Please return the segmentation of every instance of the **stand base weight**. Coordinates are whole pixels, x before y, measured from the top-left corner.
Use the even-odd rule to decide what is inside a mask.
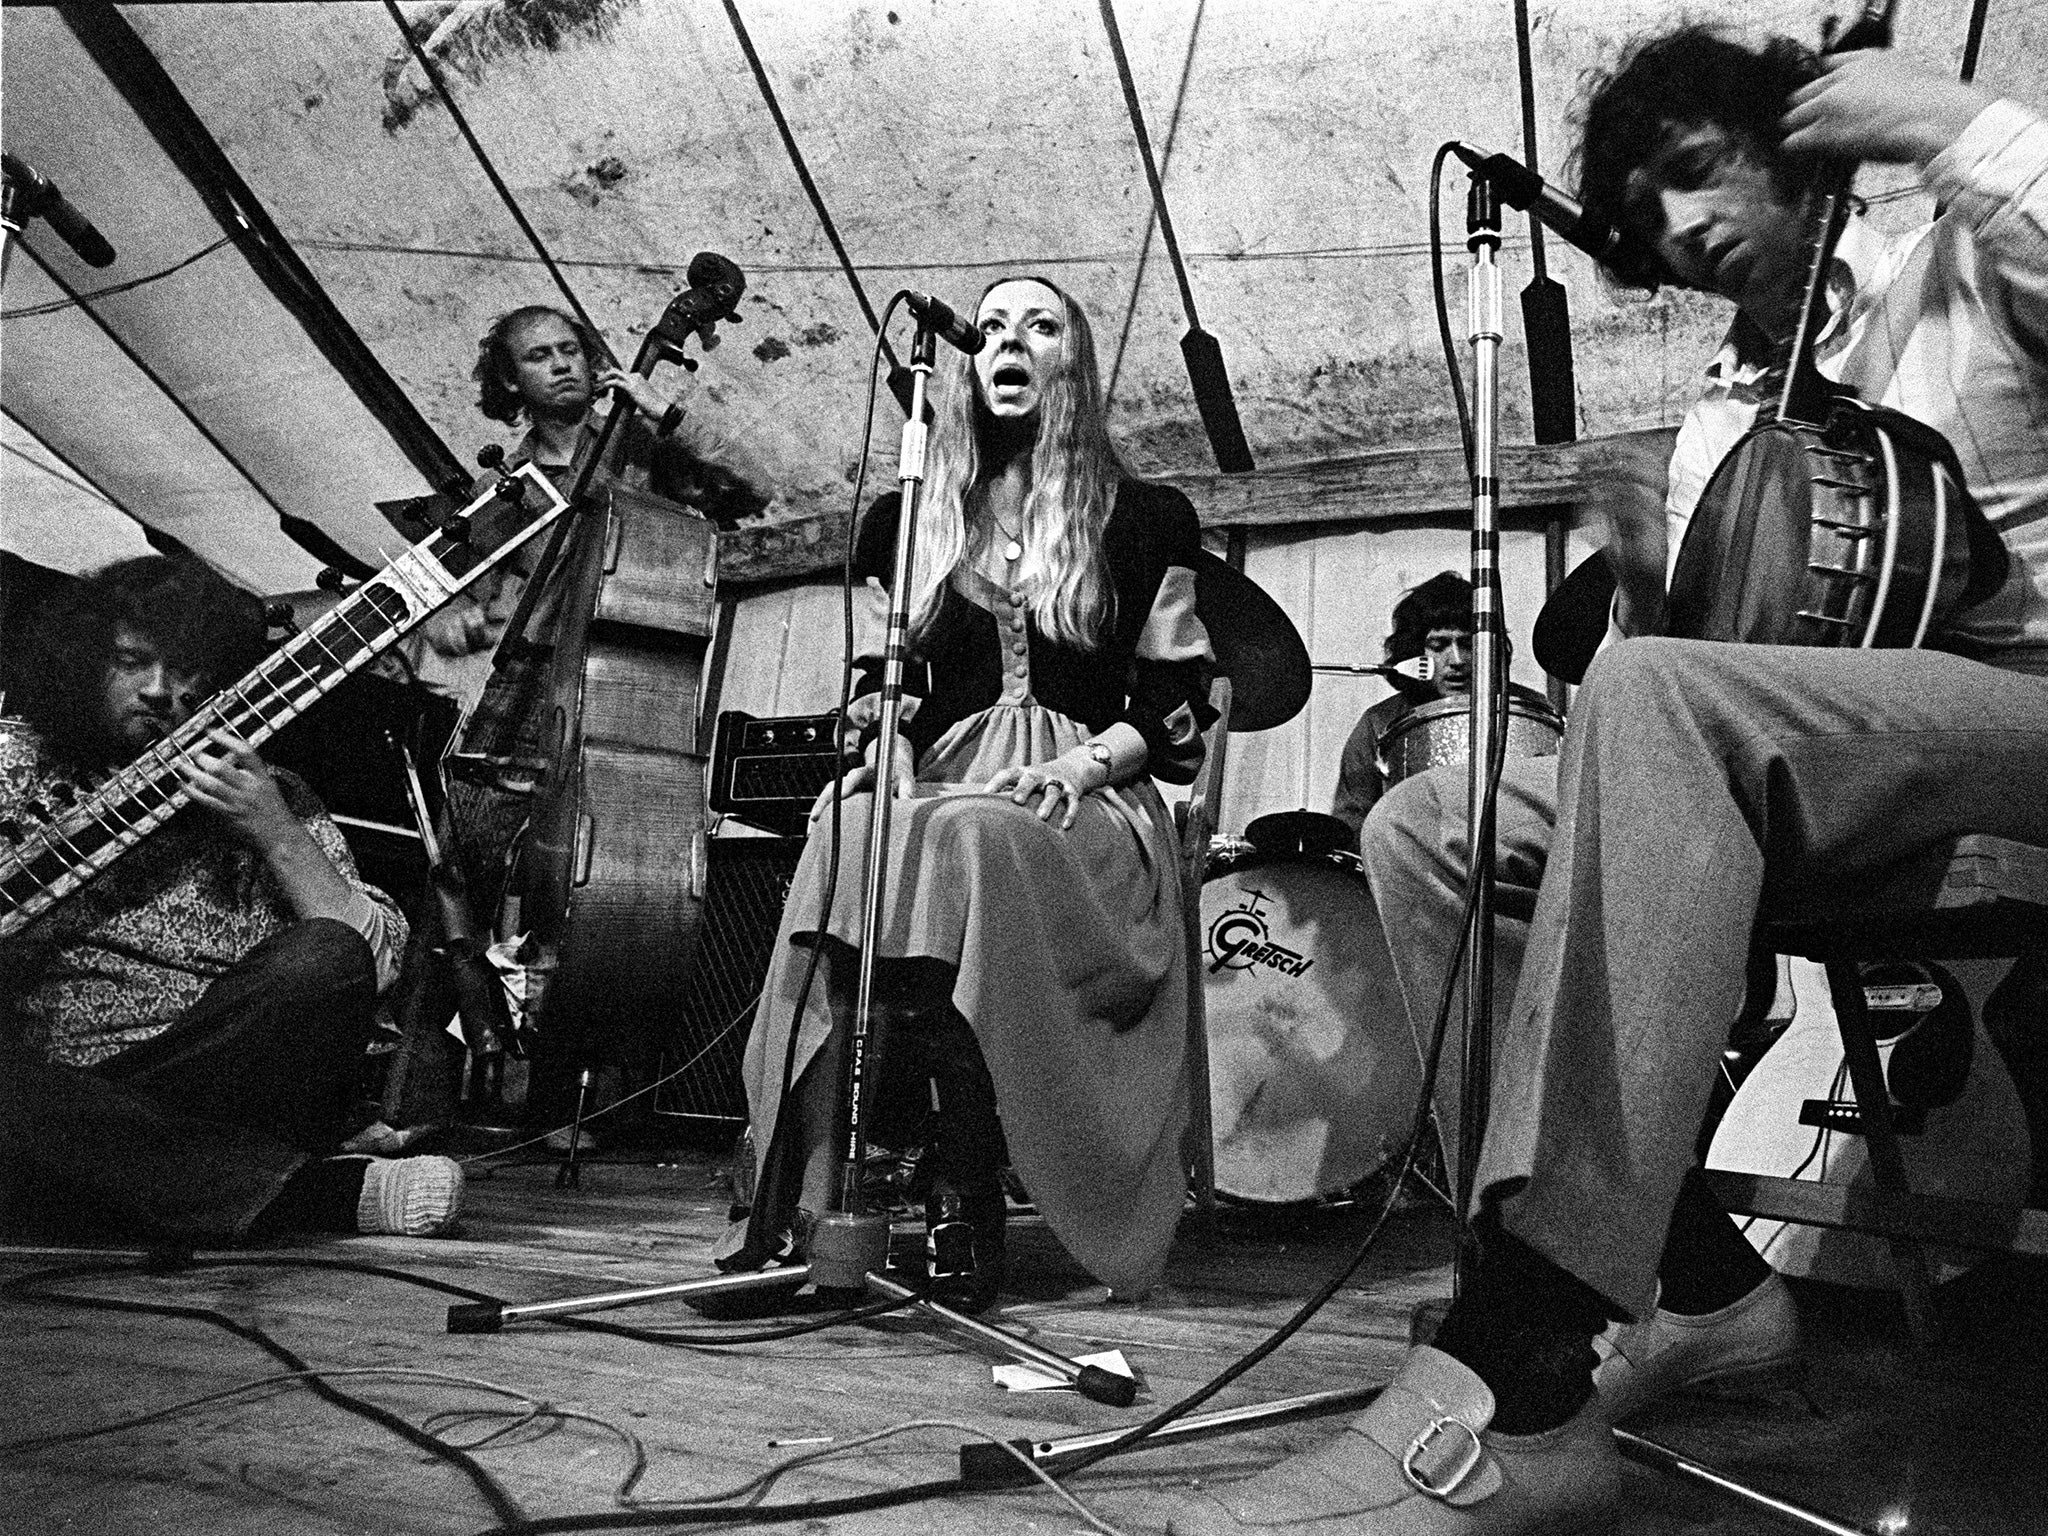
[[[833,1212],[818,1216],[807,1243],[811,1282],[822,1289],[862,1290],[870,1273],[885,1270],[891,1225],[885,1216],[864,1212]]]

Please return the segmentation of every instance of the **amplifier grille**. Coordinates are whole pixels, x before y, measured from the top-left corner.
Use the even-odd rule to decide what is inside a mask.
[[[791,882],[805,843],[801,837],[727,838],[711,840],[699,951],[685,991],[674,1036],[662,1049],[658,1076],[664,1080],[654,1094],[654,1113],[738,1125],[748,1117],[739,1067]]]

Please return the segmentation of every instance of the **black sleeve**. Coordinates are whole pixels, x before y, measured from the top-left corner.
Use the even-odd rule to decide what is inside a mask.
[[[1217,717],[1207,698],[1214,667],[1214,651],[1195,606],[1196,571],[1201,554],[1199,522],[1186,496],[1170,487],[1146,486],[1138,497],[1128,485],[1120,498],[1141,521],[1134,530],[1140,585],[1128,592],[1119,580],[1119,601],[1129,597],[1145,603],[1146,611],[1139,616],[1129,695],[1121,718],[1141,733],[1148,747],[1147,772],[1165,783],[1190,783],[1199,771],[1205,752],[1202,733]]]

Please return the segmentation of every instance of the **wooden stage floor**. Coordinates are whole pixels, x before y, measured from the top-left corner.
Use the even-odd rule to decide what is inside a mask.
[[[530,1322],[493,1335],[449,1336],[442,1325],[449,1298],[388,1278],[322,1268],[201,1266],[176,1273],[103,1273],[52,1289],[217,1312],[262,1331],[317,1369],[402,1368],[486,1381],[629,1430],[647,1447],[639,1498],[661,1501],[728,1487],[800,1452],[775,1441],[851,1440],[910,1419],[948,1419],[1007,1437],[1058,1437],[1136,1421],[1067,1393],[1008,1394],[991,1386],[991,1360],[916,1318],[894,1316],[780,1343],[722,1350],[681,1349]],[[288,1386],[95,1437],[23,1448],[10,1442],[105,1424],[284,1369],[252,1343],[200,1318],[78,1308],[0,1298],[6,1386],[0,1394],[0,1528],[10,1535],[159,1532],[236,1536],[486,1532],[506,1523],[473,1481],[393,1432]],[[2040,1397],[2048,1351],[2048,1270],[2001,1261],[1945,1288],[1950,1341],[1927,1359],[1910,1354],[1887,1307],[1841,1291],[1808,1296],[1817,1354],[1809,1395],[1662,1404],[1632,1428],[1742,1479],[1873,1533],[1988,1536],[2048,1530],[2048,1417]],[[351,1239],[260,1253],[390,1266],[517,1302],[701,1277],[726,1197],[713,1159],[688,1155],[670,1164],[591,1162],[580,1191],[556,1190],[550,1166],[475,1169],[464,1227],[453,1240]],[[1140,1408],[1173,1400],[1255,1345],[1350,1254],[1365,1217],[1339,1211],[1306,1222],[1228,1213],[1212,1233],[1185,1228],[1165,1286],[1142,1304],[1109,1304],[1033,1219],[1014,1230],[1016,1287],[996,1319],[1065,1354],[1120,1347],[1146,1382]],[[1359,1277],[1295,1339],[1216,1401],[1218,1407],[1385,1379],[1402,1351],[1411,1305],[1446,1291],[1449,1226],[1439,1212],[1402,1214]],[[575,1418],[506,1434],[472,1453],[520,1513],[536,1521],[609,1513],[627,1462],[621,1438],[595,1424]],[[1166,1496],[1196,1480],[1242,1477],[1331,1432],[1323,1420],[1136,1453],[1074,1479],[1074,1491],[1117,1528],[1158,1536]],[[1043,1489],[950,1495],[892,1509],[794,1521],[800,1531],[1067,1534],[1087,1527]],[[837,1497],[954,1477],[963,1429],[912,1430],[791,1473],[765,1495],[767,1504]],[[1632,1465],[1615,1532],[1697,1536],[1781,1528],[1710,1493]],[[335,1384],[456,1442],[478,1440],[504,1423],[433,1418],[507,1403],[455,1382],[363,1376]],[[671,1304],[608,1314],[611,1320],[649,1329],[713,1326]],[[0,1279],[70,1261],[13,1251],[0,1257]]]

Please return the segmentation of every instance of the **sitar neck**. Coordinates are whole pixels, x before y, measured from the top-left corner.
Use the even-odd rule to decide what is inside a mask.
[[[93,878],[172,817],[190,801],[182,770],[210,744],[211,732],[224,728],[255,747],[385,650],[555,518],[567,504],[538,471],[524,466],[458,513],[449,527],[416,544],[238,681],[209,699],[169,736],[147,748],[54,822],[33,832],[16,850],[0,849],[0,940]],[[469,543],[467,530],[476,513],[509,488],[516,495],[517,480],[548,509],[488,554],[479,554]]]

